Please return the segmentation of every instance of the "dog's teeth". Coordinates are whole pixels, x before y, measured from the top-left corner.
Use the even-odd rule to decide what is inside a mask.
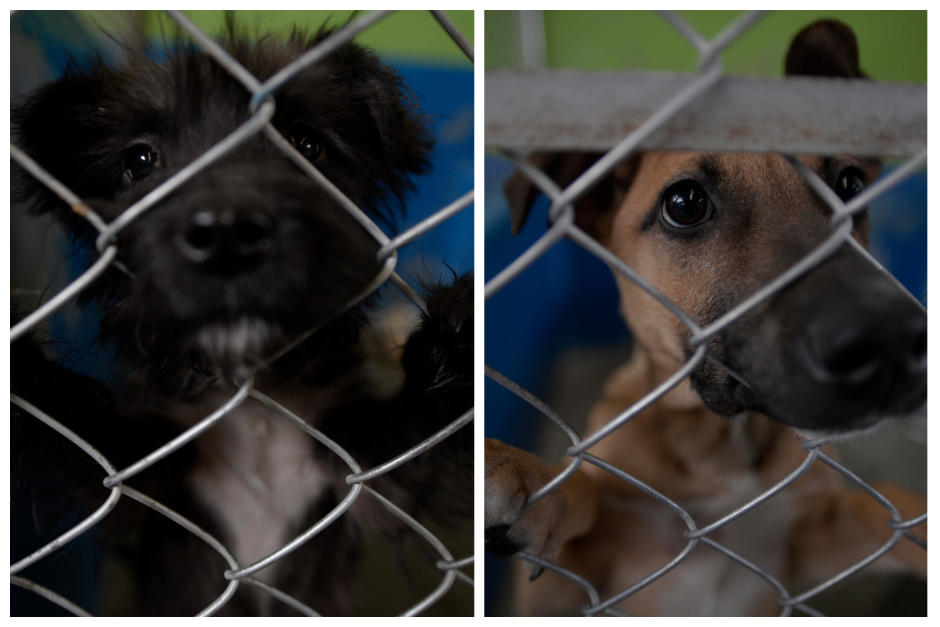
[[[242,320],[233,327],[229,336],[230,350],[236,354],[243,354],[247,347],[251,338],[250,334],[252,330],[249,328],[250,322],[246,320]]]
[[[239,365],[258,357],[265,348],[272,334],[271,327],[261,320],[250,318],[244,318],[234,322],[213,324],[202,329],[197,336],[197,342],[201,349],[212,359],[220,364]]]

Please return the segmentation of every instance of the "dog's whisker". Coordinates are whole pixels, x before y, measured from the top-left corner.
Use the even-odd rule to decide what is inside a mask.
[[[729,366],[722,360],[712,354],[707,352],[706,355],[706,359],[717,366],[723,371],[748,389],[752,389],[752,387],[744,376],[739,372]]]

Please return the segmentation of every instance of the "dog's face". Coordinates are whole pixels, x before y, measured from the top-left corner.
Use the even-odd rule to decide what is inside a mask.
[[[113,269],[94,289],[107,306],[104,329],[153,362],[170,356],[223,372],[259,361],[306,330],[330,317],[378,275],[377,244],[324,190],[262,135],[255,135],[166,197],[118,234],[119,258],[134,278]],[[164,62],[137,60],[118,70],[95,62],[90,70],[73,73],[33,94],[14,114],[18,142],[34,159],[74,191],[109,222],[249,119],[249,93],[208,55],[181,47]],[[378,219],[388,220],[410,186],[410,175],[426,170],[430,142],[425,125],[396,73],[363,48],[348,43],[277,90],[273,124],[295,148],[356,204]],[[309,39],[296,34],[284,41],[268,38],[249,44],[231,34],[225,47],[260,81],[272,75],[324,37],[320,34]],[[25,193],[40,210],[56,211],[79,234],[91,230],[35,181],[25,181]]]
[[[829,261],[752,310],[708,341],[708,353],[736,373],[734,377],[710,359],[691,376],[693,386],[709,408],[725,416],[756,409],[791,425],[810,430],[834,431],[863,428],[884,415],[912,412],[924,401],[926,389],[926,317],[890,281],[845,245]],[[831,212],[788,163],[778,155],[679,153],[646,153],[634,163],[631,182],[607,226],[609,248],[660,289],[703,327],[769,283],[821,243],[831,232]],[[663,369],[673,369],[691,357],[690,331],[631,281],[618,275],[622,310],[637,338]],[[871,165],[846,157],[802,159],[845,201],[858,193],[871,175]],[[867,215],[857,215],[851,234],[862,243],[867,240]]]
[[[692,385],[709,409],[728,416],[752,409],[804,430],[827,432],[863,429],[884,416],[907,414],[923,405],[926,397],[926,315],[885,276],[845,244],[823,264],[763,302],[708,340],[708,359],[691,376]],[[832,231],[832,212],[788,162],[780,155],[652,152],[633,155],[580,200],[576,208],[576,221],[704,327],[768,284],[820,244]],[[615,272],[621,295],[621,310],[640,344],[663,376],[675,371],[692,356],[689,329],[629,279]],[[796,36],[787,58],[787,73],[861,76],[853,33],[841,24],[821,21]],[[878,173],[877,162],[843,156],[800,158],[845,201],[857,195]],[[582,155],[537,155],[534,161],[566,185],[597,157]],[[531,198],[531,185],[518,190],[518,178],[508,183],[517,222]],[[855,215],[851,236],[867,245],[867,214]]]

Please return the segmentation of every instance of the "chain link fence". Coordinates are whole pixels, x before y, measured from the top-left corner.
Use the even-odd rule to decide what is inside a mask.
[[[438,555],[439,584],[421,599],[401,602],[403,615],[419,615],[437,602],[458,580],[472,586],[473,581],[467,570],[472,567],[473,556],[455,556],[434,533],[370,486],[369,482],[405,464],[472,422],[472,409],[429,438],[374,467],[366,469],[328,435],[256,388],[250,376],[227,402],[186,431],[126,468],[117,468],[90,443],[25,398],[11,394],[12,404],[52,429],[95,461],[104,472],[102,502],[96,512],[10,566],[11,583],[40,595],[75,615],[89,614],[79,604],[28,578],[27,569],[43,560],[48,560],[106,519],[122,498],[135,500],[191,532],[219,554],[229,566],[218,578],[226,584],[223,592],[199,613],[210,616],[225,606],[240,585],[261,589],[304,615],[318,616],[317,610],[254,576],[258,571],[278,561],[305,543],[316,542],[316,535],[342,517],[360,499],[371,499],[407,526]],[[178,513],[124,483],[196,439],[249,398],[264,405],[330,451],[348,467],[348,494],[329,514],[276,551],[252,564],[239,564],[228,547],[212,535]],[[303,157],[270,123],[275,108],[278,89],[292,78],[385,17],[391,12],[378,10],[354,19],[263,82],[248,72],[182,12],[167,13],[202,51],[221,65],[244,86],[252,114],[242,125],[143,199],[124,210],[115,220],[105,223],[95,211],[14,145],[10,145],[12,159],[30,174],[44,183],[99,232],[96,244],[99,259],[71,283],[13,326],[10,341],[15,342],[71,301],[117,262],[119,252],[115,236],[161,199],[247,139],[260,133],[327,191],[378,242],[381,271],[367,287],[333,315],[351,308],[387,283],[392,283],[422,311],[426,306],[417,292],[396,271],[399,249],[421,237],[474,202],[472,189],[396,237],[389,236]],[[433,17],[472,64],[472,45],[444,12],[432,11]],[[15,534],[10,541],[15,545],[19,541]]]
[[[677,124],[679,132],[666,127],[713,95],[708,111],[737,106],[726,99],[729,83],[736,79],[722,74],[720,53],[763,17],[762,12],[746,12],[709,42],[674,12],[664,12],[660,15],[697,50],[699,72],[683,79],[675,75],[659,82],[673,87],[671,97],[658,96],[658,105],[648,118],[621,123],[634,128],[624,137],[600,126],[606,113],[622,115],[644,98],[629,80],[616,87],[632,101],[590,105],[605,110],[596,116],[579,116],[583,111],[559,104],[566,94],[577,100],[592,100],[601,81],[593,81],[591,91],[578,82],[584,75],[573,71],[513,72],[487,74],[486,143],[511,161],[550,201],[548,232],[485,283],[486,300],[516,282],[526,282],[526,269],[564,240],[571,241],[640,287],[689,330],[692,355],[673,375],[598,430],[584,436],[546,402],[494,368],[487,366],[486,377],[537,410],[562,435],[567,447],[567,468],[529,497],[526,508],[556,489],[587,463],[640,490],[680,520],[686,532],[674,541],[682,547],[666,564],[615,593],[604,597],[599,584],[552,561],[522,552],[513,557],[564,578],[583,590],[582,615],[622,615],[619,605],[675,569],[680,572],[693,552],[713,551],[750,572],[777,600],[781,616],[798,612],[818,616],[812,604],[819,596],[878,560],[899,543],[911,543],[926,552],[926,542],[912,530],[926,523],[926,512],[906,519],[888,498],[826,452],[827,438],[801,441],[806,457],[780,482],[746,502],[737,504],[714,520],[698,521],[686,507],[625,471],[588,451],[686,379],[706,358],[706,341],[825,261],[841,246],[850,246],[882,272],[888,272],[850,235],[852,218],[878,196],[923,167],[926,161],[926,89],[918,91],[916,118],[893,118],[890,111],[879,117],[893,144],[882,149],[909,157],[903,164],[845,204],[816,174],[791,155],[787,160],[832,211],[831,232],[827,238],[781,275],[704,327],[644,278],[579,227],[574,220],[574,204],[626,157],[642,149],[667,147],[676,136],[684,133],[685,149],[712,150],[763,150],[784,147],[784,152],[808,149],[811,153],[826,154],[827,144],[816,135],[815,146],[804,146],[768,121],[763,138],[753,133],[731,138],[697,127]],[[794,589],[744,554],[734,552],[716,539],[718,531],[777,497],[813,467],[827,466],[866,494],[890,515],[890,539],[871,553],[806,589]],[[564,189],[515,150],[526,149],[595,149],[614,147]],[[906,141],[895,135],[897,124],[917,126],[921,141],[897,148]],[[863,117],[848,107],[835,107],[846,120]],[[509,94],[514,86],[534,75],[532,82]],[[713,118],[702,114],[698,125],[707,127]],[[841,142],[838,128],[825,139]],[[541,105],[548,109],[544,114],[534,113]],[[835,146],[829,154],[838,153],[844,146]],[[525,38],[527,16],[521,18]],[[525,128],[509,128],[514,120]],[[635,109],[651,106],[644,102]]]

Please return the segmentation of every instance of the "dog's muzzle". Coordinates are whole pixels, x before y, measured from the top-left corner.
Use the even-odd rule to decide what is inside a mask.
[[[733,324],[709,344],[710,351],[740,374],[746,385],[734,380],[707,363],[693,378],[693,383],[706,403],[712,410],[728,415],[747,410],[758,410],[790,426],[813,431],[842,432],[866,429],[885,416],[903,416],[920,408],[926,400],[927,364],[927,320],[925,312],[887,276],[846,246],[829,260]]]
[[[248,154],[213,165],[161,201],[122,232],[121,253],[135,278],[126,282],[132,297],[125,299],[126,309],[138,319],[138,340],[150,354],[167,345],[226,370],[265,360],[293,340],[341,315],[355,297],[378,275],[377,242],[318,185],[286,160]],[[139,195],[150,189],[141,187]]]

